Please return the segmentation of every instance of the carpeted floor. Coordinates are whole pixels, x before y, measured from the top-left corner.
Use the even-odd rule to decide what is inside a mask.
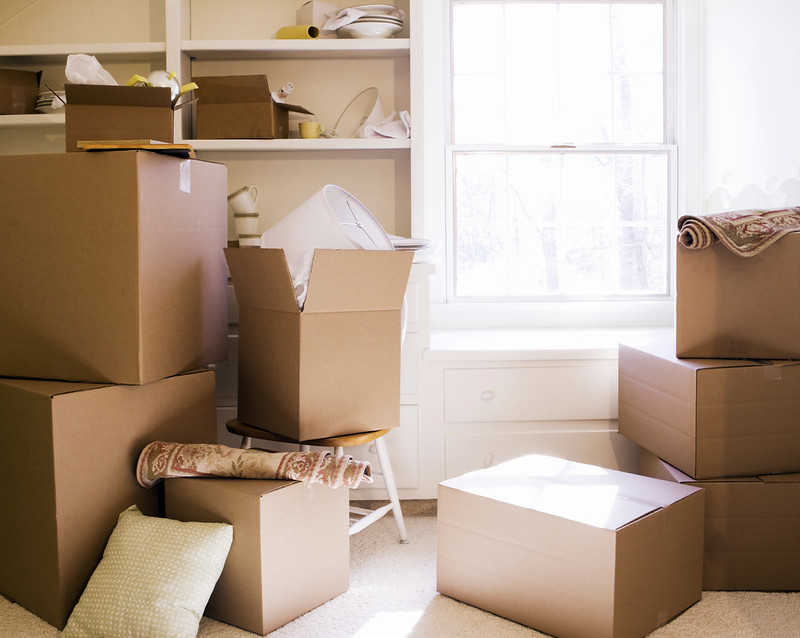
[[[403,504],[410,540],[406,545],[399,545],[393,519],[390,515],[351,538],[351,585],[349,591],[269,634],[270,638],[487,638],[536,638],[544,634],[455,601],[436,592],[436,532],[435,501],[407,501]],[[705,592],[701,601],[668,624],[652,633],[650,638],[794,638],[800,636],[800,593]],[[59,632],[22,608],[0,597],[0,638],[55,638]],[[254,634],[204,617],[197,638],[254,638]]]

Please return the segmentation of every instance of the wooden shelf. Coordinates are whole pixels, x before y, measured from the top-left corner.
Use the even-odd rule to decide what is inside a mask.
[[[372,150],[401,150],[410,148],[410,139],[373,138],[305,139],[289,138],[291,139],[231,139],[223,140],[189,139],[183,141],[192,146],[196,151],[217,152],[271,152],[294,151],[332,151],[353,150],[357,151]]]
[[[192,58],[207,59],[249,59],[270,58],[274,59],[285,58],[297,59],[364,58],[391,58],[408,57],[410,49],[409,39],[360,39],[282,40],[269,39],[263,40],[203,40],[199,41],[189,40],[181,42],[181,51]]]
[[[0,58],[5,66],[15,65],[24,66],[35,64],[65,62],[68,55],[81,53],[96,56],[100,61],[107,60],[133,61],[134,62],[164,58],[166,54],[166,42],[129,42],[123,43],[63,44],[17,45],[0,46]]]

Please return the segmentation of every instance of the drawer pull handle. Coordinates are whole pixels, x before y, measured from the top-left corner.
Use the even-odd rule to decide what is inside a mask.
[[[490,452],[485,455],[483,464],[484,468],[488,468],[492,466],[493,462],[493,454]]]
[[[490,401],[494,398],[495,394],[494,391],[488,390],[486,390],[482,392],[481,391],[480,398],[482,401]]]

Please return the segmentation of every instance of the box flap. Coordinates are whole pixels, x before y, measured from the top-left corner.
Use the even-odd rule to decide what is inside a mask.
[[[299,309],[285,255],[283,249],[265,249],[254,247],[235,248],[229,247],[224,250],[234,288],[235,295],[240,306],[299,313]]]
[[[206,76],[192,78],[198,86],[198,104],[229,104],[259,102],[271,102],[272,100],[266,75],[242,75],[238,76]]]
[[[301,106],[283,103],[275,103],[276,106],[283,109],[287,111],[301,113],[305,114],[314,115],[314,113],[308,110]]]
[[[72,105],[134,106],[149,107],[158,107],[171,108],[171,90],[167,87],[149,87],[102,85],[74,84],[66,83],[65,89],[67,104]]]
[[[616,530],[640,518],[670,505],[696,492],[699,488],[579,463],[543,455],[528,455],[482,470],[444,481],[442,485],[520,507],[526,508],[600,528]]]
[[[317,249],[314,254],[303,312],[331,312],[373,310],[397,310],[401,308],[410,272],[413,255],[411,251],[353,250],[329,250]]]
[[[1,378],[0,384],[16,388],[23,391],[52,398],[56,396],[77,392],[92,390],[104,387],[109,387],[109,383],[97,383],[75,382],[52,380],[26,379],[22,378]]]

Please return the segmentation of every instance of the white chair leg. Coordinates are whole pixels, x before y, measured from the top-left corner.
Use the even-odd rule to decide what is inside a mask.
[[[376,451],[381,468],[381,472],[392,508],[392,510],[399,533],[401,543],[408,543],[408,538],[394,477],[388,452],[384,439],[381,437],[375,440],[375,445]]]

